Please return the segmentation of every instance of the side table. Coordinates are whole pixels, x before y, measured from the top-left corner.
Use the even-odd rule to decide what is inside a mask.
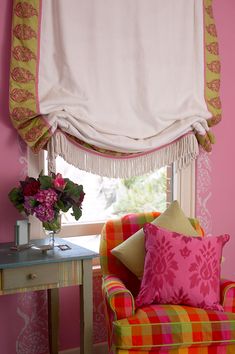
[[[48,296],[48,321],[50,354],[58,354],[59,309],[59,288],[68,286],[79,285],[80,289],[80,354],[92,354],[93,301],[92,284],[92,259],[98,256],[97,253],[56,237],[55,242],[58,245],[68,245],[69,249],[63,250],[56,246],[55,248],[44,253],[39,249],[45,242],[45,240],[32,240],[33,246],[27,249],[16,251],[11,249],[12,243],[0,243],[0,295],[4,295],[30,291],[47,290]]]

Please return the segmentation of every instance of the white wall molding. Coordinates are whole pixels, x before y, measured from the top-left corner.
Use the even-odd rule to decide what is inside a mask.
[[[185,214],[186,215],[190,217],[195,217],[195,164],[195,160],[193,160],[188,166],[182,169],[177,171],[174,178],[174,199],[177,199],[179,203]]]
[[[28,161],[28,176],[32,177],[37,178],[39,174],[43,169],[44,163],[44,154],[42,150],[39,154],[34,154],[28,147],[28,153],[27,157]],[[32,239],[45,238],[45,234],[42,227],[42,222],[41,222],[36,218],[35,217],[30,215],[29,217],[30,227],[30,239]]]

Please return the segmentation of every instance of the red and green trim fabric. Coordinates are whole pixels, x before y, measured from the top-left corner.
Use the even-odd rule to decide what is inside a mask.
[[[176,305],[153,305],[135,309],[134,299],[139,290],[140,282],[126,267],[111,254],[111,249],[125,240],[141,228],[146,222],[150,222],[160,215],[159,211],[127,215],[115,220],[110,220],[105,224],[101,234],[100,253],[101,266],[103,277],[103,286],[102,284],[108,330],[109,354],[155,354],[159,353],[166,354],[235,354],[235,283],[227,280],[221,280],[221,302],[225,312],[214,311],[191,307]],[[188,219],[200,235],[205,235],[197,219]]]
[[[220,89],[220,81],[221,65],[219,57],[219,47],[216,27],[214,19],[213,10],[213,0],[204,0],[204,30],[205,52],[204,51],[205,59],[205,98],[207,103],[208,109],[212,114],[212,118],[208,119],[209,128],[217,124],[221,121],[222,117],[222,107],[219,93]],[[199,143],[206,151],[212,151],[212,146],[215,142],[215,138],[211,130],[209,130],[206,135],[200,135],[196,132],[196,136]]]
[[[15,0],[13,2],[12,31],[12,45],[10,71],[9,106],[11,121],[24,141],[36,152],[40,151],[45,145],[52,135],[50,127],[39,111],[38,96],[38,75],[40,52],[39,48],[40,34],[41,8],[41,0],[30,0],[30,2]]]

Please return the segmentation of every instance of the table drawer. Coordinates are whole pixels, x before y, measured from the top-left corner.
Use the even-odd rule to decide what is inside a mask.
[[[2,290],[9,290],[19,288],[24,288],[42,285],[53,284],[59,282],[59,269],[58,262],[54,264],[50,264],[30,266],[18,268],[6,269],[2,270]]]

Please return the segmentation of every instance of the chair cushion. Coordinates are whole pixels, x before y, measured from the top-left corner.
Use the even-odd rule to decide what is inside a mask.
[[[215,310],[223,311],[223,307],[220,304],[220,267],[223,247],[228,241],[230,237],[226,234],[221,236],[195,237],[186,236],[181,234],[163,229],[150,223],[146,223],[144,227],[146,255],[145,260],[144,273],[139,293],[136,300],[136,306],[139,307],[153,303],[160,304],[181,304]]]
[[[127,349],[129,348],[143,350],[153,350],[162,346],[167,350],[172,348],[191,347],[231,344],[235,344],[235,314],[184,306],[176,305],[153,305],[137,309],[135,315],[131,317],[113,322],[114,344],[119,349]]]
[[[145,254],[144,237],[143,229],[142,228],[122,243],[116,247],[111,251],[113,255],[119,259],[125,266],[139,278],[143,276]],[[185,235],[194,236],[198,236],[198,233],[192,225],[191,221],[185,216],[177,201],[175,199],[171,204],[165,211],[152,222],[154,224],[169,230],[181,233]]]

